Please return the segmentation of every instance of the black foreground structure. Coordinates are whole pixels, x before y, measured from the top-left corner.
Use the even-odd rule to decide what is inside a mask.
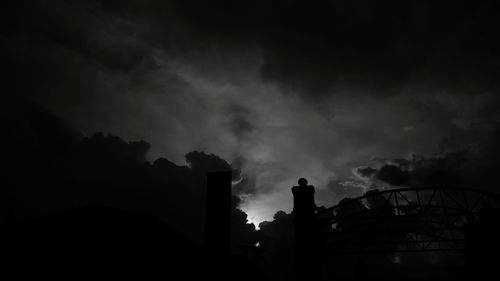
[[[2,255],[4,261],[5,271],[20,279],[27,279],[49,278],[55,280],[137,278],[146,279],[161,278],[165,279],[176,274],[192,278],[196,277],[188,270],[191,266],[200,264],[198,249],[192,242],[151,215],[146,213],[129,212],[121,211],[101,205],[91,205],[50,215],[13,226],[7,232],[3,232]]]
[[[302,178],[298,180],[299,185],[292,187],[292,191],[294,198],[294,205],[293,212],[294,216],[295,254],[296,259],[294,267],[295,267],[297,281],[304,280],[317,279],[316,269],[317,265],[316,254],[316,233],[317,231],[315,214],[316,206],[314,200],[315,189],[312,185],[308,185],[307,179]]]
[[[230,231],[231,225],[230,211],[231,205],[231,178],[232,174],[229,170],[222,172],[218,172],[208,173],[207,178],[207,193],[204,244],[206,250],[206,254],[208,267],[208,273],[212,276],[217,276],[221,277],[228,269],[221,270],[223,266],[227,266],[229,261],[231,248],[231,235]]]
[[[399,253],[438,252],[452,252],[465,258],[465,273],[457,272],[457,280],[495,280],[499,260],[492,255],[500,251],[500,195],[474,189],[441,187],[416,189],[408,188],[369,192],[363,196],[352,199],[344,199],[334,207],[318,210],[314,206],[314,188],[301,178],[302,184],[292,188],[294,203],[297,281],[308,280],[330,280],[334,276],[328,276],[329,272],[335,272],[335,264],[329,264],[331,257],[360,256],[372,255],[376,260]],[[358,266],[358,276],[353,280],[360,280],[368,277],[377,278],[364,266]]]
[[[222,260],[227,261],[230,254],[230,242],[231,236],[230,232],[231,222],[230,216],[231,198],[231,178],[232,174],[229,170],[222,172],[218,172],[208,173],[207,178],[207,193],[206,208],[205,231],[205,246],[210,256]]]
[[[89,205],[52,214],[27,221],[20,222],[0,231],[2,241],[0,251],[3,262],[4,273],[8,273],[23,279],[48,278],[52,280],[97,279],[137,278],[137,280],[174,280],[181,275],[183,280],[197,280],[201,278],[224,277],[234,273],[231,268],[242,267],[237,263],[246,262],[239,260],[230,264],[231,192],[231,171],[207,173],[207,187],[205,229],[205,242],[201,247],[153,216],[145,212],[128,212],[97,204]]]

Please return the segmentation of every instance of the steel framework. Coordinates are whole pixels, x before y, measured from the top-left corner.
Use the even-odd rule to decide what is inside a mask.
[[[449,251],[461,251],[465,249],[465,230],[468,224],[478,220],[482,215],[500,207],[500,195],[475,189],[444,187],[433,187],[431,188],[410,188],[394,189],[371,193],[357,198],[342,201],[335,206],[321,210],[316,213],[322,250],[328,251],[329,254],[347,254],[397,252]]]

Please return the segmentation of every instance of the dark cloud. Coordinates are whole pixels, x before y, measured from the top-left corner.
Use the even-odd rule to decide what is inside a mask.
[[[446,138],[441,141],[438,152],[430,156],[416,155],[407,158],[381,159],[376,161],[382,161],[378,168],[368,167],[360,167],[355,170],[363,176],[363,171],[368,170],[369,174],[374,175],[376,179],[394,186],[426,187],[431,186],[447,186],[477,188],[493,191],[497,190],[496,185],[496,172],[500,155],[497,143],[499,136],[497,125],[493,124],[488,125],[484,124],[470,129],[457,136]]]
[[[213,172],[226,171],[233,171],[231,165],[223,159],[213,154],[207,154],[203,152],[194,151],[186,154],[185,158],[189,166],[194,172],[201,173]],[[237,179],[241,176],[236,173],[235,178]]]
[[[196,1],[144,1],[57,0],[53,1],[17,1],[7,4],[4,60],[8,70],[6,95],[16,96],[2,104],[2,121],[5,125],[5,162],[10,164],[2,181],[2,222],[9,222],[40,214],[97,202],[117,208],[150,212],[194,240],[200,241],[204,208],[204,172],[232,169],[235,194],[254,199],[245,209],[255,221],[263,220],[278,209],[291,210],[290,187],[302,173],[317,186],[317,202],[330,206],[344,197],[356,197],[369,187],[456,185],[496,190],[499,150],[497,81],[500,57],[496,35],[500,22],[494,1],[316,1]],[[275,268],[289,268],[279,272],[292,272],[292,215],[282,211],[275,214],[274,221],[261,224],[260,240],[266,257]],[[234,196],[232,210],[234,245],[255,243],[257,235],[246,214],[236,207],[244,203]],[[84,132],[111,131],[121,136],[81,133],[40,107],[18,106],[24,100],[39,102]],[[359,166],[374,155],[383,156],[374,167]],[[434,155],[429,153],[438,140],[448,136]],[[151,139],[153,145],[126,139]],[[291,276],[275,276],[287,280]]]
[[[377,171],[377,170],[373,168],[368,166],[363,166],[365,167],[357,167],[355,170],[355,172],[362,176],[362,177],[369,178],[373,176]]]
[[[92,137],[85,139],[85,143],[92,156],[99,158],[103,157],[109,158],[109,161],[117,161],[112,165],[118,165],[128,163],[137,163],[144,164],[146,161],[146,155],[150,148],[150,144],[144,141],[125,142],[120,137],[111,135],[109,134],[105,136],[103,133],[95,133]],[[110,164],[107,159],[104,164]]]
[[[93,60],[112,71],[130,72],[150,58],[149,47],[157,47],[174,56],[191,57],[218,52],[240,53],[249,49],[259,50],[263,54],[262,78],[314,98],[328,96],[328,93],[354,89],[385,94],[398,93],[401,86],[416,84],[421,88],[453,89],[461,92],[481,93],[498,86],[495,78],[500,60],[495,32],[499,25],[498,12],[492,1],[433,2],[419,1],[396,2],[390,1],[264,1],[238,2],[222,0],[214,1],[75,1],[69,2],[60,0],[49,4],[38,2],[13,4],[9,35],[15,37],[23,34],[31,38],[29,44],[49,42]],[[11,49],[18,57],[23,54]]]
[[[150,145],[143,141],[125,141],[120,137],[98,133],[86,138],[78,134],[69,126],[39,106],[12,109],[10,120],[3,120],[7,124],[14,120],[19,120],[11,127],[5,147],[9,149],[4,153],[4,163],[8,163],[6,170],[6,176],[2,178],[2,223],[12,223],[58,211],[91,204],[100,204],[127,211],[145,211],[153,215],[196,242],[201,243],[204,222],[206,173],[216,171],[233,171],[237,180],[241,177],[226,161],[215,155],[197,151],[186,154],[187,166],[179,166],[164,158],[158,158],[152,165],[145,159]],[[239,209],[240,200],[233,195],[232,211],[232,226],[235,233],[234,243],[254,243],[254,226],[247,223],[247,215]]]
[[[230,161],[238,155],[245,158],[240,170],[249,176],[237,188],[248,194],[274,193],[272,203],[266,204],[275,208],[290,208],[290,203],[284,203],[284,189],[305,165],[324,188],[329,185],[328,179],[333,173],[339,184],[347,182],[351,170],[373,155],[384,155],[388,160],[411,154],[428,155],[440,139],[498,119],[497,73],[499,62],[498,44],[495,36],[500,17],[493,1],[432,1],[266,1],[237,2],[224,0],[208,1],[76,1],[56,0],[49,3],[42,1],[17,1],[7,4],[5,56],[8,73],[6,94],[39,102],[84,132],[112,131],[126,139],[147,139],[151,141],[150,161],[165,154],[172,163],[182,163],[186,151],[212,151]],[[337,196],[352,191],[345,185],[334,184]],[[394,160],[387,162],[405,172],[409,165]],[[479,170],[494,174],[494,165],[478,164]],[[266,195],[258,200],[271,200]]]
[[[408,184],[408,182],[410,178],[409,173],[406,171],[401,170],[398,166],[390,165],[385,165],[381,167],[377,173],[377,178],[390,184],[396,186],[402,186]]]

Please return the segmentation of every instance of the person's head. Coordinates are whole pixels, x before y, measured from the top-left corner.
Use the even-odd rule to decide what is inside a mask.
[[[298,181],[299,186],[307,186],[308,183],[306,179],[304,178],[300,178]]]

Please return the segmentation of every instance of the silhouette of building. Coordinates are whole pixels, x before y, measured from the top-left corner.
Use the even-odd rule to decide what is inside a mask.
[[[232,175],[231,171],[224,171],[222,172],[213,172],[207,174],[206,207],[206,211],[204,241],[210,272],[216,275],[220,265],[227,263],[230,255],[231,245],[231,189]]]
[[[14,225],[2,234],[3,241],[0,254],[6,271],[12,271],[18,279],[36,279],[40,278],[54,280],[95,279],[111,279],[134,278],[145,280],[156,278],[164,279],[174,276],[182,276],[184,280],[196,279],[198,272],[191,270],[200,266],[199,250],[194,243],[153,216],[144,212],[125,212],[101,205],[90,205],[49,215]]]
[[[316,260],[317,256],[315,237],[317,225],[316,224],[316,207],[314,199],[315,190],[313,186],[308,184],[307,179],[301,178],[298,182],[299,185],[292,187],[292,191],[294,198],[294,204],[293,209],[294,221],[295,253],[295,266],[296,281],[311,280],[317,280],[317,276],[319,276],[317,262]]]
[[[496,280],[500,278],[498,268],[500,264],[497,257],[500,253],[500,209],[494,209],[488,206],[480,212],[477,217],[470,217],[465,227],[466,243],[465,252],[467,267],[467,274],[468,280]]]

